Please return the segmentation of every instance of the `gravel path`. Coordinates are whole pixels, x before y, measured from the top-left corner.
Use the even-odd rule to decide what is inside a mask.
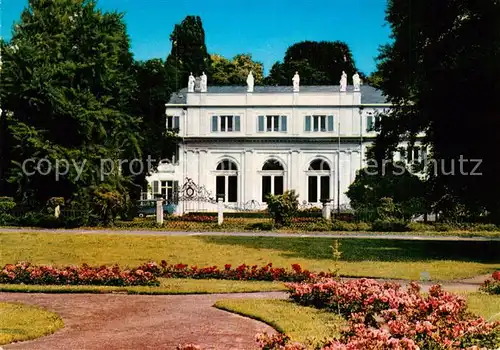
[[[63,318],[65,327],[51,335],[30,341],[4,346],[4,349],[48,349],[52,350],[61,349],[67,350],[100,349],[112,350],[117,349],[175,349],[179,344],[196,343],[204,349],[230,350],[255,349],[255,335],[260,332],[275,332],[272,328],[260,322],[211,307],[218,299],[237,298],[283,298],[285,293],[253,293],[174,296],[154,296],[103,294],[48,294],[0,293],[0,301],[12,301],[39,305],[57,313]]]
[[[0,301],[11,301],[38,305],[57,313],[63,318],[65,327],[54,334],[31,341],[8,345],[4,349],[38,349],[63,350],[104,349],[108,350],[121,349],[176,349],[178,344],[196,343],[204,349],[230,350],[255,349],[255,334],[262,332],[274,333],[274,329],[260,322],[216,309],[212,306],[217,300],[233,298],[276,298],[283,299],[288,296],[284,292],[264,292],[257,293],[212,294],[204,295],[161,295],[155,296],[108,294],[54,294],[0,293]],[[445,289],[452,290],[477,291],[478,287],[489,275],[464,280],[442,283]],[[422,289],[425,293],[434,282],[421,282]],[[407,281],[391,280],[406,285]]]
[[[269,237],[311,237],[339,239],[344,238],[373,239],[387,239],[433,241],[500,241],[500,237],[484,237],[476,236],[472,237],[462,236],[451,236],[441,235],[437,236],[417,235],[409,233],[398,234],[390,233],[381,234],[368,232],[354,233],[350,232],[338,233],[288,233],[266,232],[198,232],[147,230],[122,230],[92,229],[47,229],[25,228],[0,228],[0,232],[35,232],[48,233],[101,234],[155,235],[178,236],[231,236],[254,237],[264,236]]]

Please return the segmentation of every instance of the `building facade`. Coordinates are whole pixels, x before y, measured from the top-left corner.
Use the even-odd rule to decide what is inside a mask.
[[[390,108],[380,91],[366,85],[358,87],[320,86],[292,86],[218,86],[195,89],[191,86],[174,94],[166,105],[167,129],[177,129],[181,140],[176,156],[161,163],[157,171],[148,178],[148,198],[160,195],[178,204],[177,213],[215,210],[214,198],[220,195],[228,209],[264,209],[267,194],[279,194],[288,189],[294,189],[298,193],[300,202],[312,206],[320,206],[323,199],[331,200],[334,206],[349,206],[349,201],[345,193],[355,178],[357,171],[366,165],[365,153],[375,136],[374,126],[380,112],[387,112]]]

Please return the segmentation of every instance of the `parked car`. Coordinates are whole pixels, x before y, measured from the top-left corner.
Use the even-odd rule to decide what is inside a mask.
[[[142,218],[148,216],[155,216],[156,214],[156,204],[157,200],[156,199],[152,199],[150,200],[142,200],[138,201],[138,208],[137,213],[138,217]],[[163,208],[164,215],[165,214],[170,214],[170,215],[174,213],[176,208],[176,205],[167,201],[164,201]]]

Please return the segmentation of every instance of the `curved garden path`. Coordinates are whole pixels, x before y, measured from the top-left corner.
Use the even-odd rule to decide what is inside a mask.
[[[225,298],[282,298],[284,293],[256,293],[193,295],[161,295],[155,296],[107,294],[35,294],[21,293],[0,293],[0,301],[12,301],[38,305],[56,312],[61,316],[65,324],[64,328],[51,335],[34,340],[4,346],[4,349],[48,349],[52,350],[61,349],[67,350],[100,349],[176,349],[178,344],[194,343],[199,345],[204,349],[233,350],[255,349],[255,335],[260,332],[275,332],[273,328],[257,321],[211,307],[217,300]]]
[[[158,295],[154,296],[113,294],[82,294],[0,293],[0,301],[12,301],[38,305],[58,313],[63,319],[65,327],[54,334],[31,341],[8,345],[4,349],[62,349],[66,350],[101,349],[111,350],[118,349],[175,349],[180,344],[194,343],[205,349],[230,350],[255,349],[255,334],[262,332],[274,333],[274,329],[260,322],[214,308],[213,305],[217,300],[233,298],[287,298],[286,292],[263,292],[257,293],[213,294],[197,295]],[[442,284],[444,288],[452,291],[461,290],[469,292],[477,291],[480,284],[490,275],[485,275],[463,280],[452,281]],[[434,282],[421,282],[422,290],[427,291]],[[408,281],[391,280],[406,285]]]

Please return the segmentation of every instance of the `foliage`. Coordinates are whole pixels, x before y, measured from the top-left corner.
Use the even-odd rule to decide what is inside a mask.
[[[392,218],[390,219],[379,219],[375,220],[372,224],[372,230],[376,232],[403,232],[408,231],[408,223],[405,221],[400,219]]]
[[[166,65],[168,74],[171,78],[171,91],[177,91],[186,85],[190,74],[200,76],[204,71],[207,76],[208,81],[211,82],[212,76],[212,64],[210,55],[208,54],[205,42],[205,34],[200,16],[187,16],[180,24],[176,24],[173,31],[170,36],[170,40],[172,44],[171,52],[167,58]]]
[[[138,88],[135,98],[134,109],[135,114],[141,118],[142,122],[142,130],[141,134],[143,137],[141,141],[142,157],[142,164],[151,164],[151,169],[134,169],[135,174],[134,179],[135,186],[129,189],[132,199],[139,199],[141,188],[145,187],[146,182],[145,178],[149,171],[155,170],[160,161],[164,159],[171,159],[175,153],[178,141],[177,134],[178,130],[169,130],[165,127],[158,126],[166,126],[165,103],[169,100],[171,93],[171,77],[168,72],[165,62],[159,58],[134,63],[134,72]]]
[[[432,151],[428,158],[437,161],[438,167],[429,167],[429,192],[426,197],[436,210],[446,216],[456,207],[461,208],[462,215],[475,217],[489,213],[490,220],[500,220],[500,183],[498,179],[500,164],[496,150],[497,131],[500,127],[500,106],[495,102],[500,90],[497,79],[500,74],[500,5],[497,0],[471,1],[467,0],[447,1],[431,1],[390,0],[388,4],[386,19],[392,30],[391,43],[381,47],[378,66],[379,87],[394,106],[389,114],[382,118],[372,157],[379,161],[391,158],[400,141],[407,140],[413,143],[420,132],[425,133],[425,141]],[[480,167],[475,171],[482,176],[470,175],[480,160]],[[454,162],[455,166],[452,176],[448,175]],[[463,139],[457,140],[457,135],[468,135]]]
[[[104,12],[98,9],[94,1],[80,0],[59,0],[53,1],[31,0],[14,27],[11,41],[2,45],[2,108],[9,111],[6,118],[9,143],[8,153],[11,161],[8,171],[9,180],[17,192],[17,198],[25,203],[30,201],[42,208],[50,197],[61,197],[72,199],[85,189],[100,182],[106,175],[100,168],[102,159],[130,159],[140,154],[140,122],[132,114],[133,97],[136,91],[129,41],[122,14]],[[26,166],[30,173],[40,160],[44,162],[31,176],[21,169],[24,160],[33,160]],[[58,176],[55,164],[64,160],[69,163],[61,163],[59,171],[67,174]],[[116,177],[116,181],[125,182],[124,178]]]
[[[9,197],[0,197],[0,214],[9,213],[16,205],[16,204],[13,198]]]
[[[353,208],[359,211],[378,211],[378,218],[383,219],[387,218],[387,215],[398,218],[407,220],[415,216],[426,212],[426,201],[425,197],[426,189],[426,184],[417,176],[412,174],[400,163],[390,163],[379,169],[372,169],[366,168],[359,171],[354,182],[350,186],[346,193]]]
[[[326,343],[322,349],[370,349],[397,346],[404,349],[470,349],[474,346],[496,348],[500,343],[500,322],[487,323],[483,318],[477,318],[467,312],[465,298],[443,291],[439,285],[431,286],[428,296],[420,293],[420,287],[415,283],[411,283],[407,291],[399,285],[387,282],[381,283],[367,279],[361,279],[344,282],[333,280],[324,280],[319,282],[287,284],[291,299],[302,305],[324,308],[348,318],[349,327],[340,338]]]
[[[269,195],[267,198],[267,202],[269,215],[273,218],[274,222],[277,227],[290,224],[291,220],[295,215],[298,209],[299,202],[298,199],[298,194],[296,194],[294,190],[287,190],[281,195]]]
[[[4,266],[0,272],[0,283],[13,284],[67,285],[94,285],[127,286],[141,285],[146,286],[156,286],[160,284],[151,272],[145,271],[140,268],[122,270],[116,265],[112,267],[101,266],[99,267],[91,267],[85,264],[79,267],[73,266],[69,266],[61,268],[45,265],[36,266],[26,262],[21,262],[14,264],[8,264]]]
[[[103,184],[93,188],[91,193],[92,203],[95,211],[99,216],[101,223],[105,225],[114,224],[116,218],[119,212],[122,211],[126,204],[127,200],[127,193],[118,191],[118,190],[107,184]]]
[[[490,294],[496,294],[500,295],[500,271],[496,271],[492,274],[492,278],[487,280],[481,285],[480,290],[481,291]]]
[[[262,84],[263,78],[263,63],[253,61],[251,54],[239,54],[235,56],[230,60],[220,55],[214,54],[211,55],[212,65],[212,84],[217,85],[246,85],[247,76],[251,70],[254,77],[255,86]]]
[[[316,274],[304,269],[298,264],[291,264],[292,270],[274,267],[272,263],[260,267],[256,265],[251,266],[242,264],[233,269],[231,264],[225,264],[223,269],[213,266],[202,267],[194,266],[190,266],[181,263],[177,264],[169,264],[163,259],[160,264],[152,262],[142,265],[139,268],[143,271],[149,272],[157,277],[170,278],[216,279],[233,280],[270,281],[304,281],[318,278],[331,277],[331,273],[320,272]]]
[[[287,50],[284,57],[283,63],[277,62],[272,66],[269,76],[265,78],[265,83],[269,85],[290,85],[293,76],[297,70],[299,73],[302,85],[338,85],[343,70],[350,77],[357,71],[351,51],[346,43],[339,41],[330,42],[324,41],[319,42],[311,41],[303,41],[290,46]]]

